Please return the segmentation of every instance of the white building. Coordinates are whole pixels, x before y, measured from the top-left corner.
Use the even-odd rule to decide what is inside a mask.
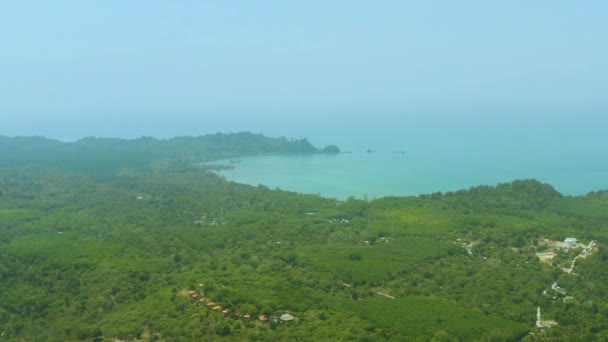
[[[575,247],[577,244],[577,239],[575,238],[569,237],[565,239],[564,242],[568,247]]]

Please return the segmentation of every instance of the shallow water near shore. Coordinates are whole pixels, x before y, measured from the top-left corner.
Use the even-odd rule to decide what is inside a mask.
[[[269,187],[304,193],[315,193],[323,196],[344,199],[350,196],[372,199],[392,195],[416,195],[425,193],[453,191],[479,185],[493,185],[518,179],[533,178],[550,184],[565,195],[580,195],[590,191],[606,189],[608,185],[608,166],[605,161],[589,157],[577,150],[567,151],[545,151],[501,150],[484,151],[480,148],[476,150],[427,151],[384,151],[343,153],[334,155],[272,155],[252,156],[229,160],[214,161],[214,164],[233,165],[233,169],[220,171],[228,180],[251,185],[263,184]],[[586,151],[591,155],[594,151]]]

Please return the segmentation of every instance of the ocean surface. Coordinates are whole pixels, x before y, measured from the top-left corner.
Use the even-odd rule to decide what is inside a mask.
[[[219,172],[229,180],[250,185],[260,185],[302,193],[315,193],[327,197],[345,199],[350,196],[371,199],[391,195],[415,195],[439,191],[443,192],[469,188],[478,185],[493,185],[518,179],[536,179],[550,184],[565,195],[580,195],[590,191],[608,189],[608,159],[604,158],[605,152],[600,146],[594,147],[587,142],[583,144],[556,145],[552,144],[478,144],[472,145],[454,144],[450,146],[430,146],[405,150],[374,150],[372,154],[362,150],[334,155],[263,155],[216,161],[211,163],[235,166],[233,169]]]
[[[248,108],[241,111],[202,111],[170,113],[161,112],[100,115],[86,118],[60,119],[60,115],[41,115],[36,125],[15,115],[5,119],[0,134],[15,135],[43,135],[65,141],[71,141],[90,136],[134,138],[148,136],[167,139],[182,135],[196,136],[206,134],[249,131],[273,137],[306,138],[316,147],[335,144],[348,153],[332,155],[286,156],[262,156],[239,158],[238,164],[223,161],[215,162],[236,166],[233,170],[221,172],[228,180],[254,185],[263,184],[269,187],[305,193],[319,193],[325,196],[343,199],[350,196],[374,198],[390,195],[415,195],[423,193],[453,191],[479,185],[493,185],[518,179],[533,178],[552,185],[564,195],[577,195],[608,188],[608,103],[590,103],[585,105],[467,105],[438,104],[436,108],[340,108],[294,109],[278,108],[274,110]],[[364,153],[369,148],[374,153]]]

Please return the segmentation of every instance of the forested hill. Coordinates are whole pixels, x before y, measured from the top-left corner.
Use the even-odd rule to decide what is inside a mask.
[[[175,162],[198,162],[240,155],[279,153],[285,154],[294,153],[300,154],[325,153],[333,149],[318,149],[306,139],[288,139],[284,137],[274,138],[248,132],[227,134],[220,133],[196,137],[178,137],[165,140],[147,137],[130,140],[114,138],[85,138],[75,142],[67,143],[41,137],[10,137],[0,136],[0,167],[33,166],[75,169],[93,169],[97,171],[116,168],[148,166],[151,162],[166,159]]]
[[[408,197],[388,197],[370,201],[353,198],[344,201],[228,182],[197,162],[214,158],[263,153],[329,153],[338,149],[331,146],[319,150],[306,141],[239,133],[159,140],[147,137],[133,140],[88,138],[69,144],[42,138],[0,138],[0,341],[362,341],[608,341],[608,192],[602,191],[576,197],[564,196],[549,185],[533,180],[519,180],[494,186],[478,186],[467,190]]]
[[[473,187],[467,190],[461,190],[453,192],[440,193],[438,192],[426,195],[421,195],[422,198],[440,199],[446,204],[453,208],[478,211],[483,211],[489,208],[501,209],[506,211],[519,210],[542,209],[546,208],[553,199],[564,197],[550,184],[542,183],[536,180],[516,180],[509,183],[504,183],[493,186],[482,185]]]

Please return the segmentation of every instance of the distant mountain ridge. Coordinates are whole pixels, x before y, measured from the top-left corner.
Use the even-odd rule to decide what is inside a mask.
[[[142,166],[147,165],[155,160],[166,159],[183,162],[197,162],[236,156],[256,154],[298,154],[335,153],[335,148],[326,150],[315,147],[306,139],[288,139],[284,137],[275,138],[249,132],[219,133],[195,137],[184,136],[167,139],[159,139],[151,137],[143,137],[135,139],[107,138],[88,137],[74,142],[66,143],[43,137],[14,137],[0,136],[0,167],[25,166],[41,166],[65,168],[108,168]]]

